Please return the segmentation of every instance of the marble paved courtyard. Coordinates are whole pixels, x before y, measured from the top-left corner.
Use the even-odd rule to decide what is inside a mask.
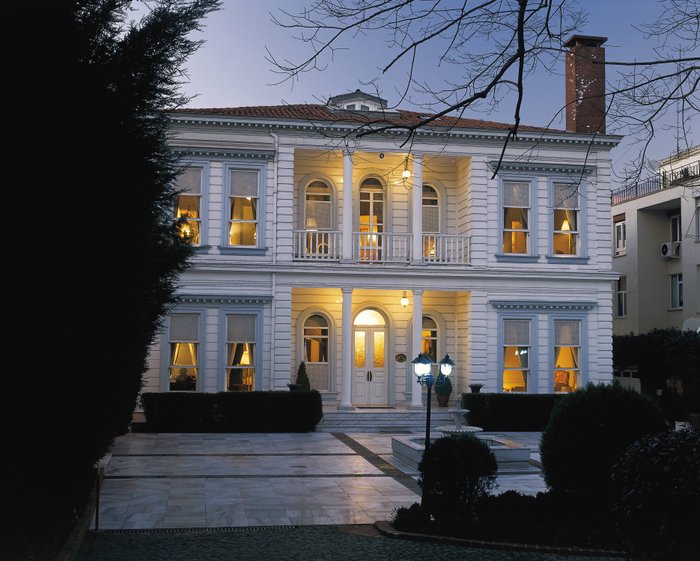
[[[392,455],[391,434],[314,432],[257,434],[130,433],[118,438],[110,454],[104,459],[105,473],[99,496],[99,508],[90,529],[111,530],[183,528],[210,528],[315,525],[371,524],[379,520],[390,520],[395,509],[420,501],[416,470],[401,464]],[[546,488],[540,472],[534,468],[520,473],[498,475],[496,493],[512,489],[533,495]],[[532,461],[537,463],[539,433],[497,433],[530,447]]]

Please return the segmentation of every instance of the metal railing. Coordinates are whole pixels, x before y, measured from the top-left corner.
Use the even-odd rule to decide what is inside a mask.
[[[662,173],[639,182],[633,185],[627,186],[616,190],[611,193],[611,204],[614,205],[618,204],[659,191],[663,189],[685,184],[691,181],[697,181],[700,177],[700,160],[681,168],[667,172]]]

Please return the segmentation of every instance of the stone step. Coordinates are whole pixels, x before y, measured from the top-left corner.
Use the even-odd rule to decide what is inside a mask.
[[[324,411],[323,418],[315,429],[319,432],[420,432],[425,430],[426,424],[426,411],[397,410],[385,409],[380,410],[358,409],[352,411],[328,410]],[[454,422],[452,414],[439,410],[431,413],[431,426],[449,425]]]

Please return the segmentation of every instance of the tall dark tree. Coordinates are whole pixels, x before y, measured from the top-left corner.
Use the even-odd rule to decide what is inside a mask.
[[[14,489],[22,494],[21,503],[36,513],[44,509],[54,493],[101,458],[116,436],[126,432],[142,382],[149,346],[157,334],[167,307],[173,302],[178,276],[186,268],[192,248],[178,236],[173,211],[178,161],[168,148],[168,112],[189,101],[180,94],[180,84],[186,77],[180,68],[201,42],[193,37],[207,15],[218,8],[218,0],[165,0],[147,3],[122,0],[58,0],[40,4],[19,2],[6,6],[5,21],[21,31],[6,60],[4,150],[6,216],[5,245],[7,351],[5,397],[16,405],[10,438]],[[34,489],[41,498],[41,509],[28,498]]]

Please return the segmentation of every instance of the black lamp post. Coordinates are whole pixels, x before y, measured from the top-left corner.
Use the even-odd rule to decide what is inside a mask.
[[[430,428],[431,406],[431,392],[434,381],[434,377],[432,374],[432,360],[430,356],[420,352],[417,357],[412,362],[417,382],[421,385],[427,387],[426,428],[424,450],[424,458],[430,447]]]

